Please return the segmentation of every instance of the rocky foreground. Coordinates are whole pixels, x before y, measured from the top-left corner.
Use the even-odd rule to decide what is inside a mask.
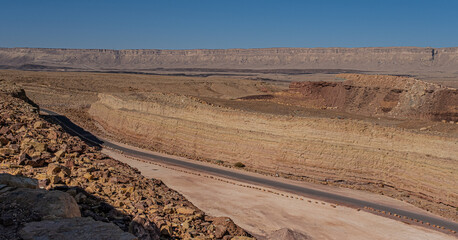
[[[26,97],[23,91],[0,82],[0,239],[87,239],[88,235],[95,239],[252,239],[249,234],[232,222],[229,218],[208,216],[174,190],[170,189],[159,180],[145,178],[135,169],[106,156],[96,147],[88,145],[79,139],[68,134],[57,125],[39,116],[37,109]]]

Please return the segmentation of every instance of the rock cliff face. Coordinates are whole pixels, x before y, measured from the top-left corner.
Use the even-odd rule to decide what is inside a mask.
[[[411,78],[393,76],[375,75],[351,74],[339,74],[337,77],[347,80],[340,82],[291,82],[290,89],[286,92],[281,92],[272,97],[272,101],[283,102],[283,103],[301,105],[308,107],[321,108],[331,108],[363,115],[399,118],[438,120],[454,121],[458,121],[458,91],[453,88],[449,88]]]
[[[455,72],[458,67],[458,48],[436,48],[398,47],[390,48],[280,48],[258,49],[221,49],[207,50],[203,49],[189,50],[125,50],[81,49],[50,49],[28,48],[0,48],[0,65],[19,67],[23,65],[29,65],[36,68],[57,67],[66,67],[90,70],[111,69],[134,69],[173,68],[180,67],[185,68],[266,69],[270,68],[279,69],[346,69],[405,72],[426,71],[442,71]]]
[[[159,94],[130,95],[126,94],[99,94],[100,100],[91,106],[89,112],[106,130],[124,139],[153,149],[187,157],[215,162],[222,161],[231,166],[238,162],[242,162],[250,169],[271,174],[289,175],[314,181],[360,188],[364,189],[374,185],[381,185],[380,191],[401,199],[404,194],[416,198],[412,203],[425,207],[432,203],[441,202],[440,206],[451,211],[447,215],[453,217],[455,210],[446,206],[458,206],[458,194],[455,184],[458,180],[456,160],[458,155],[455,139],[418,133],[362,122],[344,119],[329,119],[294,117],[255,113],[213,106],[194,98],[179,95]]]

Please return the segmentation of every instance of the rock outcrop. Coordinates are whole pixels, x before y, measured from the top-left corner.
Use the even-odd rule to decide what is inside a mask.
[[[289,91],[276,94],[276,98],[271,98],[272,101],[295,105],[300,105],[308,107],[326,109],[336,109],[342,111],[363,115],[374,116],[382,116],[396,118],[420,119],[435,120],[458,121],[458,91],[453,88],[444,87],[436,84],[426,82],[411,78],[403,77],[380,75],[348,74],[340,74],[336,77],[346,80],[341,82],[291,82]]]
[[[89,113],[109,132],[114,136],[121,136],[119,140],[155,150],[230,166],[242,161],[246,169],[273,175],[277,174],[282,176],[379,192],[401,199],[446,216],[456,219],[455,210],[458,194],[455,184],[458,180],[456,163],[458,155],[455,138],[434,135],[419,131],[409,131],[393,127],[388,127],[369,122],[348,119],[328,118],[298,117],[251,112],[211,105],[199,99],[179,95],[158,93],[128,94],[99,94],[100,100],[91,106]]]
[[[49,240],[53,239],[68,240],[85,240],[90,239],[107,240],[111,240],[115,239],[120,240],[131,240],[136,239],[132,234],[124,232],[113,224],[99,221],[96,221],[89,217],[84,218],[49,220],[26,223],[19,233],[21,238],[25,240]]]
[[[258,49],[207,49],[185,50],[117,50],[95,49],[50,49],[28,48],[0,48],[0,65],[6,65],[3,67],[23,67],[37,70],[42,69],[70,68],[90,70],[117,70],[167,68],[199,68],[266,69],[270,68],[279,69],[353,69],[371,71],[411,72],[426,71],[440,71],[455,72],[458,66],[458,48],[429,48],[407,47],[393,47],[389,48],[280,48]]]
[[[267,240],[311,240],[312,238],[305,234],[297,232],[291,229],[285,228],[281,228],[283,229],[280,229],[271,233],[267,236]]]
[[[3,212],[7,217],[0,222],[0,228],[14,224],[13,239],[17,237],[18,230],[25,224],[25,229],[20,234],[26,239],[45,239],[63,235],[68,228],[68,222],[55,220],[64,218],[89,217],[97,221],[107,222],[125,232],[129,232],[139,239],[158,239],[162,238],[183,239],[214,239],[218,229],[232,223],[222,234],[218,233],[222,239],[231,239],[236,236],[249,237],[249,234],[229,220],[223,221],[207,216],[181,195],[164,185],[160,180],[144,178],[138,170],[108,157],[100,152],[99,147],[88,145],[78,138],[70,135],[49,119],[44,119],[37,114],[37,109],[9,91],[0,90],[0,173],[6,173],[33,178],[37,181],[20,178],[12,180],[0,175],[0,195]],[[82,227],[92,225],[86,220],[79,220],[75,224]],[[50,220],[42,223],[26,223],[40,220]],[[18,211],[12,213],[13,205],[18,207]],[[68,230],[76,234],[83,230]],[[93,223],[104,228],[107,224]],[[51,231],[46,231],[50,227],[58,228]],[[47,190],[37,189],[35,184]]]
[[[0,174],[0,239],[22,239],[27,240],[66,239],[115,239],[132,240],[136,239],[134,235],[123,231],[118,227],[112,223],[107,223],[94,220],[90,218],[81,218],[81,212],[74,198],[69,194],[65,192],[56,190],[52,191],[37,189],[38,183],[33,179],[6,174]],[[27,185],[22,184],[26,181]]]

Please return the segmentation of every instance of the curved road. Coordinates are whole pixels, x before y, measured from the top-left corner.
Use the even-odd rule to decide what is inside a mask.
[[[394,213],[403,216],[446,228],[453,231],[458,232],[458,223],[441,218],[412,212],[388,206],[341,195],[308,188],[307,187],[299,186],[255,176],[200,164],[196,162],[190,162],[171,157],[166,157],[149,153],[142,152],[115,144],[107,140],[101,140],[73,123],[67,118],[55,112],[45,109],[39,109],[43,112],[49,115],[68,131],[72,132],[80,137],[87,142],[97,145],[105,146],[117,150],[122,151],[124,154],[152,161],[166,163],[194,170],[201,171],[240,181],[269,187],[305,196],[352,207],[361,208],[367,207],[382,211]]]

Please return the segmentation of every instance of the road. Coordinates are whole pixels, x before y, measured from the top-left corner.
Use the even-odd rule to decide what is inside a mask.
[[[412,212],[397,208],[377,203],[375,203],[333,193],[318,190],[274,180],[267,179],[261,175],[257,176],[252,174],[247,174],[205,165],[194,161],[187,161],[181,160],[172,156],[168,157],[140,151],[113,143],[105,139],[98,138],[89,132],[71,122],[68,118],[57,113],[46,109],[39,109],[43,112],[51,116],[63,127],[68,131],[80,137],[87,142],[121,151],[126,155],[152,161],[174,165],[192,170],[204,172],[239,181],[268,187],[312,198],[357,208],[371,208],[382,211],[389,212],[405,217],[419,220],[432,225],[440,226],[453,231],[458,232],[458,223],[438,217]]]

